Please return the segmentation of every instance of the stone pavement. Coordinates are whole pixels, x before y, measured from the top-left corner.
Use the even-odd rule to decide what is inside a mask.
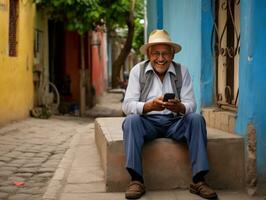
[[[10,124],[0,128],[0,199],[3,200],[99,200],[117,200],[124,199],[124,193],[106,193],[104,190],[104,176],[96,146],[94,139],[94,127],[93,118],[66,117],[58,116],[45,120],[35,119],[31,118],[15,123]],[[190,194],[187,190],[173,190],[169,191],[149,191],[140,199],[147,200],[200,200],[198,196]],[[99,101],[97,109],[93,108],[95,113],[100,112],[100,116],[117,114],[121,106],[120,99],[122,95],[118,93],[104,94],[102,101]],[[266,199],[262,197],[250,197],[243,192],[235,191],[218,191],[220,199],[231,200],[241,199],[242,200],[251,200]],[[107,107],[111,105],[111,109]],[[103,101],[105,105],[102,105]]]
[[[86,112],[86,116],[95,118],[96,117],[114,117],[123,116],[123,111],[122,113],[121,107],[122,91],[119,89],[112,89],[111,92],[105,92],[98,100],[97,104],[91,109]]]
[[[29,118],[23,121],[12,123],[0,128],[0,199],[17,200],[40,200],[47,189],[48,184],[57,168],[58,165],[68,149],[73,136],[76,135],[80,128],[84,127],[84,122],[75,120],[58,119],[54,118],[47,120]]]

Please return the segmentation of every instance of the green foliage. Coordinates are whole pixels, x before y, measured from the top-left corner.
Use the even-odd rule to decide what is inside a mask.
[[[126,17],[124,17],[128,14],[130,7],[130,0],[102,0],[100,5],[105,8],[106,14],[105,21],[109,30],[113,31],[118,28],[121,29],[125,29],[126,27]],[[135,6],[134,13],[135,21],[134,19],[135,25],[135,29],[132,47],[135,51],[138,55],[140,46],[144,43],[144,26],[141,22],[142,19],[143,21],[144,15],[144,0],[135,0]],[[123,30],[121,33],[124,34]],[[122,37],[125,35],[121,35]]]
[[[76,30],[80,35],[90,30],[94,29],[96,25],[100,22],[105,11],[99,4],[98,0],[34,0],[39,8],[45,8],[49,14],[54,20],[58,20],[66,22],[67,28],[70,30]]]
[[[139,49],[142,44],[143,46],[144,40],[144,5],[144,0],[136,0],[135,18],[135,32],[133,40],[133,42],[132,46],[136,53],[139,54],[140,54]]]
[[[31,110],[30,113],[32,117],[43,119],[47,119],[51,117],[52,116],[52,112],[49,108],[45,106],[40,106],[42,107],[36,107]]]
[[[140,46],[144,44],[144,28],[140,18],[136,18],[135,21],[135,32],[133,40],[132,48],[134,49],[137,54],[140,54],[139,50]]]
[[[101,0],[100,3],[101,1],[100,5],[104,8],[105,11],[104,18],[108,28],[112,30],[118,27],[125,27],[126,25],[126,19],[125,17],[128,12],[129,12],[130,6],[130,1],[128,0]]]
[[[74,30],[81,34],[94,29],[98,24],[102,25],[104,22],[109,30],[114,30],[118,28],[122,28],[122,29],[126,27],[126,16],[130,10],[131,0],[33,0],[40,9],[46,9],[52,19],[65,22],[66,26],[69,30]],[[139,23],[143,16],[143,0],[136,0],[134,14],[135,12],[135,33],[133,47],[136,51],[143,42],[143,25]]]

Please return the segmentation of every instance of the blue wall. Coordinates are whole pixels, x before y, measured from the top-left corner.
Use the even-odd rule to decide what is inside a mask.
[[[204,7],[204,12],[202,12],[202,1],[188,0],[171,0],[163,1],[163,5],[160,7],[154,5],[159,1],[152,0],[154,1],[148,1],[148,33],[155,29],[159,29],[158,24],[154,23],[159,17],[154,13],[155,8],[158,14],[158,9],[161,9],[161,13],[163,13],[163,28],[168,31],[173,41],[182,45],[182,51],[175,56],[175,60],[181,63],[187,67],[192,77],[194,86],[194,90],[198,107],[197,111],[200,112],[200,105],[211,105],[213,98],[213,72],[211,60],[211,51],[210,47],[211,39],[211,23],[210,19],[211,17],[209,1],[205,0]],[[202,44],[202,40],[208,42]],[[202,31],[202,25],[204,28]]]
[[[200,111],[201,99],[200,87],[201,55],[201,10],[200,1],[188,0],[185,1],[181,0],[169,0],[164,2],[164,7],[163,5],[164,13],[164,28],[168,31],[171,36],[172,40],[182,45],[182,51],[175,56],[175,60],[186,66],[191,74],[194,86],[194,90],[198,107],[197,109],[198,113]],[[193,15],[189,15],[188,13],[193,13]]]
[[[152,30],[157,29],[158,25],[157,27],[157,21],[159,20],[157,14],[160,10],[159,6],[157,11],[157,0],[147,0],[147,18],[148,20],[147,25],[147,29],[148,35],[151,31],[152,33]]]
[[[207,0],[202,0],[201,11],[201,82],[200,80],[201,86],[201,107],[204,107],[213,105],[215,101],[214,100],[214,94],[215,88],[214,90],[215,84],[214,85],[215,77],[215,58],[212,54],[212,45],[215,43],[211,41],[214,41],[214,37],[212,35],[214,20],[213,14],[214,8],[214,4],[211,4],[211,1]]]
[[[248,123],[252,123],[256,129],[257,141],[257,165],[258,187],[259,191],[266,190],[266,105],[266,15],[266,0],[241,0],[240,11],[241,46],[239,72],[239,100],[236,127],[236,132],[240,135],[247,137],[247,127]],[[210,0],[164,0],[162,7],[156,7],[158,0],[149,0],[147,9],[148,13],[148,33],[152,30],[158,28],[158,10],[164,15],[159,19],[163,19],[163,28],[167,30],[174,42],[181,44],[183,48],[181,52],[175,56],[175,60],[187,66],[192,76],[196,98],[198,105],[198,112],[201,107],[212,105],[214,101],[214,80],[215,72],[214,65],[215,61],[211,53],[211,34],[213,26],[212,7]]]
[[[257,172],[259,185],[264,185],[265,189],[266,177],[266,105],[266,39],[266,13],[265,9],[266,5],[266,1],[260,0],[241,0],[241,21],[240,25],[241,29],[241,37],[240,41],[241,47],[240,55],[239,80],[239,103],[237,123],[236,131],[240,134],[246,137],[248,123],[252,123],[256,129],[257,143]]]

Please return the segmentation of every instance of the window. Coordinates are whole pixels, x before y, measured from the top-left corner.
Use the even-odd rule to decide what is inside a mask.
[[[213,30],[215,35],[215,43],[213,52],[215,56],[216,60],[216,95],[217,103],[220,107],[225,108],[236,110],[237,107],[239,86],[238,79],[239,54],[240,48],[240,0],[215,0],[215,21]]]
[[[33,48],[34,53],[34,57],[36,62],[39,63],[41,62],[42,56],[42,48],[43,50],[42,46],[43,32],[44,31],[38,30],[40,29],[35,29],[34,34],[34,50]]]
[[[17,28],[18,10],[18,0],[10,0],[9,3],[9,56],[17,56]]]

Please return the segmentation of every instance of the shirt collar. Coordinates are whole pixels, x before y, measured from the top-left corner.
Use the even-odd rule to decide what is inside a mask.
[[[170,72],[174,74],[175,76],[176,74],[173,63],[171,63],[169,68],[167,72]],[[148,71],[152,70],[153,72],[153,69],[151,63],[149,62],[145,70],[145,75]]]

